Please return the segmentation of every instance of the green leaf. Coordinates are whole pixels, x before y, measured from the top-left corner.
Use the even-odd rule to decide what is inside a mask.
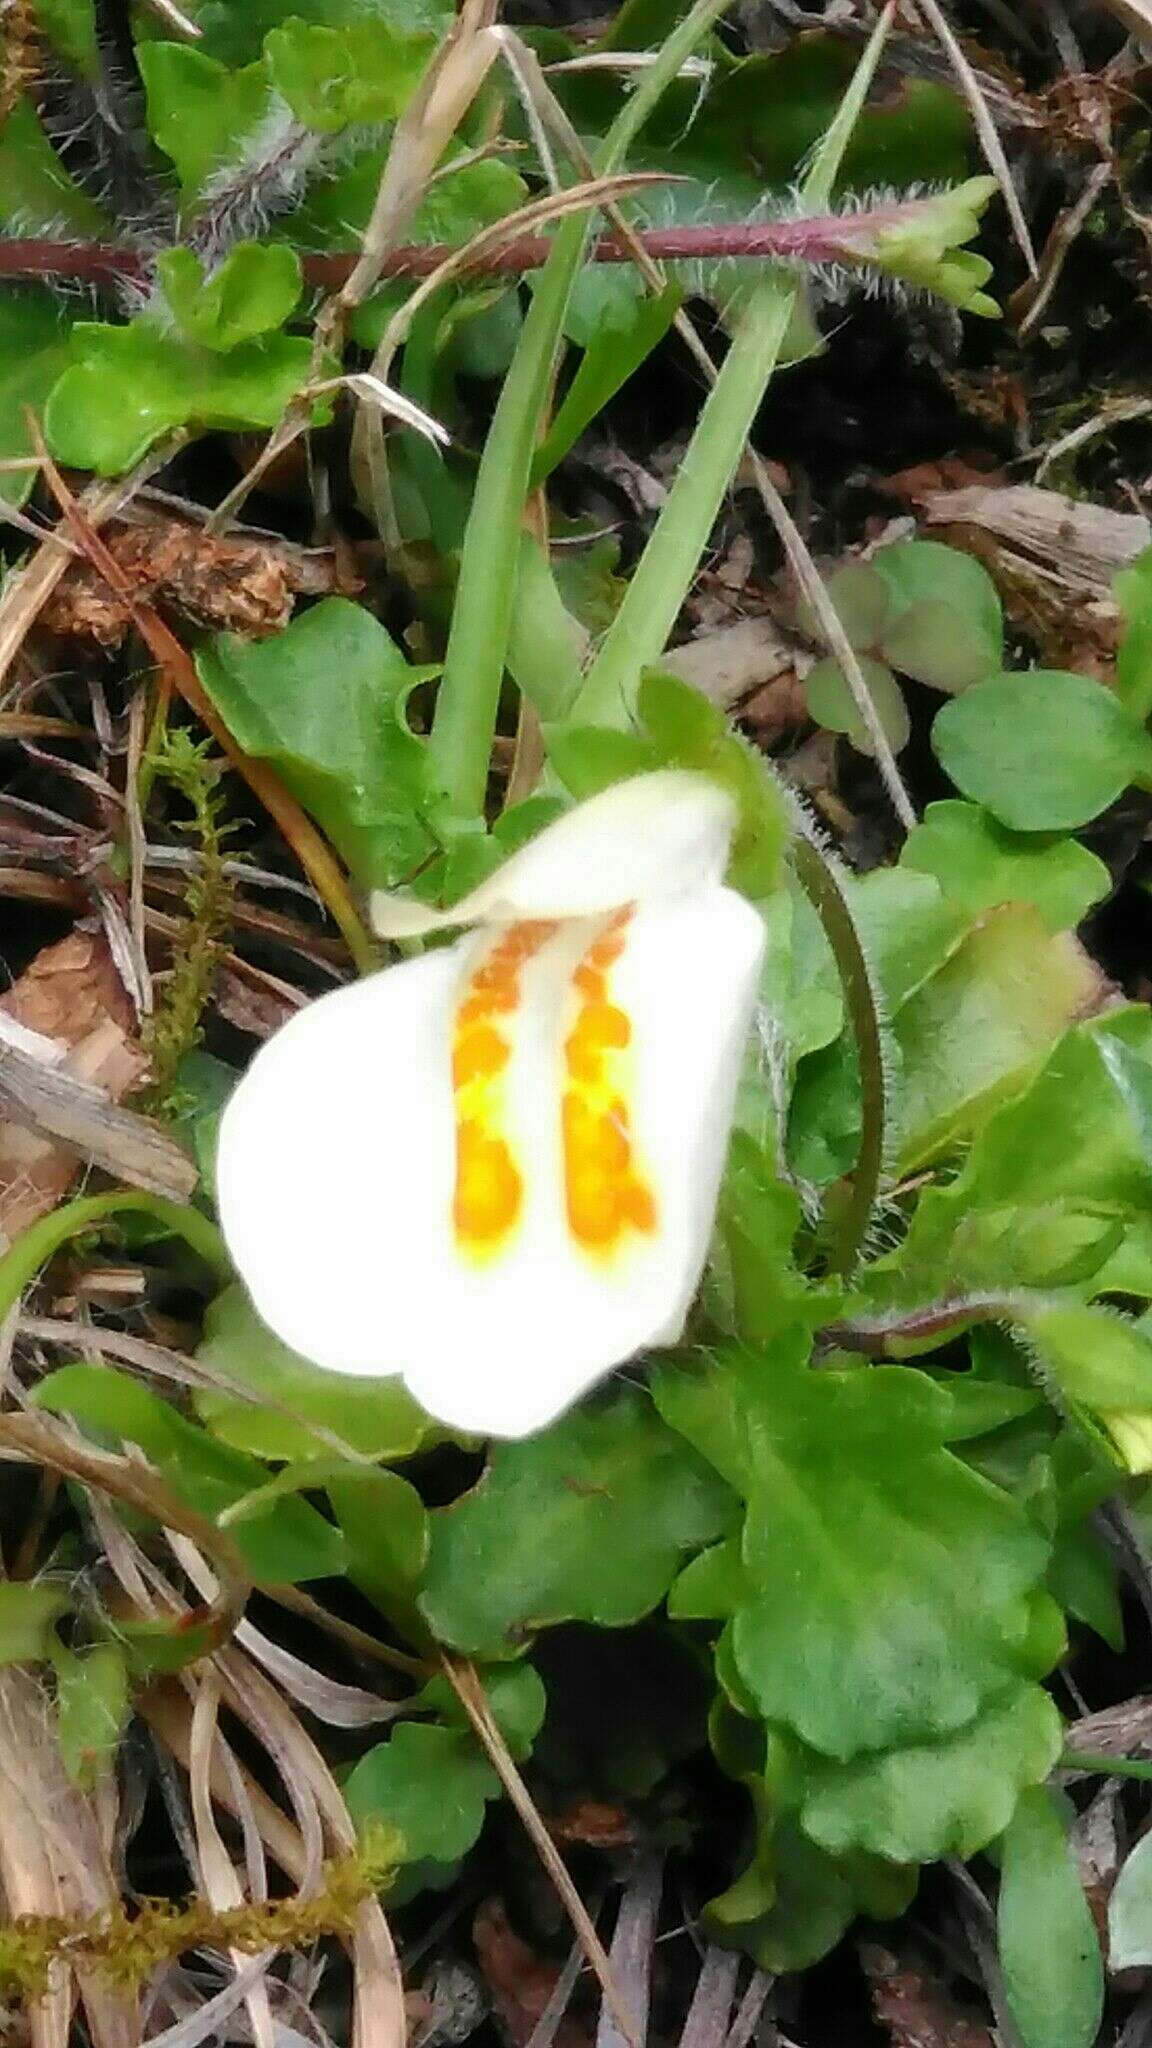
[[[1145,1834],[1131,1851],[1121,1868],[1110,1896],[1108,1909],[1109,1965],[1113,1973],[1152,1966],[1152,1835]]]
[[[1030,1087],[996,1113],[976,1134],[963,1175],[955,1185],[957,1199],[966,1206],[1002,1206],[1064,1199],[1115,1205],[1117,1210],[1144,1210],[1152,1200],[1152,1067],[1108,1028],[1119,1020],[1108,1012],[1098,1025],[1079,1026],[1063,1036]]]
[[[204,1337],[196,1355],[198,1364],[221,1383],[196,1392],[197,1411],[216,1437],[234,1448],[266,1459],[296,1462],[326,1454],[332,1446],[316,1433],[327,1430],[360,1457],[398,1459],[412,1455],[429,1437],[441,1434],[396,1377],[369,1378],[325,1372],[289,1349],[260,1321],[241,1286],[231,1286],[210,1305],[204,1318]],[[226,1391],[229,1386],[249,1392],[254,1401]]]
[[[548,1702],[543,1682],[533,1663],[519,1662],[512,1665],[496,1665],[479,1671],[484,1693],[493,1718],[513,1757],[522,1762],[530,1756],[543,1723]],[[425,1685],[418,1696],[419,1707],[433,1710],[450,1725],[471,1733],[471,1723],[457,1694],[444,1676],[438,1674]]]
[[[1013,1819],[1003,1837],[998,1922],[1000,1960],[1008,2006],[1024,2048],[1092,2048],[1103,2008],[1103,1968],[1093,1919],[1079,1879],[1059,1808],[1046,1790],[1035,1788],[1023,1792]]]
[[[1031,1674],[1037,1587],[1047,1562],[1048,1542],[1009,1496],[982,1479],[943,1447],[950,1423],[950,1401],[928,1378],[908,1368],[801,1370],[779,1345],[759,1355],[725,1351],[705,1370],[660,1374],[653,1389],[661,1412],[744,1493],[748,1507],[730,1639],[736,1670],[763,1719],[793,1729],[809,1747],[843,1761],[867,1751],[932,1740],[961,1729],[1016,1676]]]
[[[837,571],[826,582],[826,595],[851,645],[857,652],[864,653],[877,647],[892,610],[891,596],[884,578],[877,574],[874,565],[853,561]],[[801,599],[798,609],[798,624],[808,638],[823,644],[824,634],[815,611],[805,599]]]
[[[757,1852],[751,1865],[727,1892],[707,1903],[701,1916],[712,1939],[747,1952],[761,1968],[774,1974],[804,1970],[825,1956],[860,1913],[879,1919],[897,1916],[907,1908],[915,1891],[916,1874],[862,1854],[833,1859],[802,1833],[792,1818],[774,1818],[766,1806],[759,1818]]]
[[[95,80],[99,67],[93,0],[37,0],[37,24],[54,50],[64,61],[70,70],[91,82]]]
[[[1107,865],[1073,839],[1011,833],[981,806],[953,799],[929,804],[922,821],[909,835],[900,854],[900,866],[935,875],[947,899],[973,918],[1006,903],[1032,903],[1052,932],[1075,928],[1112,886]]]
[[[470,1733],[458,1728],[401,1723],[386,1741],[374,1747],[355,1765],[343,1788],[351,1815],[361,1831],[381,1820],[401,1832],[405,1862],[453,1864],[471,1848],[483,1825],[486,1802],[500,1794],[499,1781]]]
[[[659,293],[642,295],[630,305],[623,320],[601,324],[587,340],[578,368],[535,455],[531,476],[531,486],[536,489],[552,472],[585,430],[665,337],[682,301],[682,291],[674,284]]]
[[[801,1825],[814,1840],[832,1854],[860,1848],[900,1863],[925,1863],[951,1856],[967,1859],[1002,1832],[1010,1820],[1022,1789],[1043,1782],[1061,1754],[1062,1723],[1054,1705],[1040,1687],[1014,1686],[958,1732],[939,1741],[839,1763],[819,1758],[806,1759]]]
[[[843,733],[857,751],[871,758],[874,753],[873,743],[839,661],[829,657],[816,663],[804,680],[804,694],[810,718],[828,730]],[[910,735],[910,722],[903,693],[891,670],[882,662],[864,655],[858,662],[880,724],[894,752],[901,752]]]
[[[406,1625],[411,1622],[413,1604],[427,1560],[429,1541],[429,1518],[418,1491],[397,1473],[349,1465],[343,1474],[327,1477],[326,1486],[348,1551],[347,1573],[353,1584],[388,1617]]]
[[[161,253],[156,264],[167,304],[184,338],[218,353],[226,353],[283,325],[296,308],[302,287],[301,263],[295,251],[284,244],[264,245],[249,241],[235,244],[221,263],[207,276],[201,258],[190,247],[180,246]]]
[[[302,0],[213,0],[198,0],[195,12],[204,50],[230,64],[243,63],[258,55],[268,33],[300,15]],[[336,29],[355,23],[374,26],[382,36],[418,32],[439,36],[451,25],[452,9],[449,0],[308,0],[308,19]],[[147,34],[147,13],[137,28],[137,35]]]
[[[13,235],[88,240],[110,231],[107,215],[71,180],[28,98],[20,97],[0,125],[0,223]]]
[[[31,453],[32,443],[27,412],[41,413],[49,394],[69,359],[69,318],[48,291],[36,287],[8,288],[0,302],[0,460],[11,460]],[[0,472],[0,500],[19,507],[28,499],[37,478],[35,465],[24,471]]]
[[[237,1071],[215,1056],[197,1048],[183,1057],[177,1070],[170,1120],[173,1134],[185,1144],[198,1168],[202,1191],[210,1202],[215,1201],[215,1168],[220,1120],[225,1106],[239,1079]]]
[[[43,1582],[0,1582],[0,1665],[38,1662],[49,1654],[52,1646],[51,1626],[70,1606],[69,1594],[62,1585]]]
[[[975,1129],[1000,1099],[1023,1088],[1071,1021],[1094,1008],[1102,998],[1099,972],[1070,936],[1048,934],[1038,912],[1026,905],[1010,905],[991,912],[971,930],[944,965],[919,988],[894,1019],[893,1034],[902,1062],[898,1105],[900,1171],[913,1169]]]
[[[274,426],[306,379],[311,364],[311,343],[305,338],[276,335],[242,344],[223,356],[164,333],[144,318],[122,327],[80,322],[72,329],[73,360],[54,387],[45,408],[44,423],[49,447],[60,462],[113,477],[132,467],[160,437],[178,427],[231,430]]]
[[[332,134],[354,123],[377,123],[394,119],[406,104],[434,45],[430,35],[398,33],[380,21],[349,22],[338,29],[293,17],[265,37],[264,54],[272,85],[304,126],[322,134]]]
[[[181,1498],[200,1513],[214,1518],[266,1485],[269,1473],[258,1461],[223,1445],[186,1418],[170,1403],[121,1372],[107,1367],[77,1364],[60,1367],[38,1385],[35,1402],[52,1413],[67,1414],[98,1438],[137,1443]],[[237,1520],[233,1532],[255,1578],[264,1582],[287,1583],[341,1572],[345,1549],[339,1533],[306,1501],[290,1496],[270,1500],[250,1516]]]
[[[218,712],[244,751],[275,763],[289,788],[312,814],[363,885],[394,886],[424,862],[436,843],[422,815],[433,795],[425,747],[406,724],[405,705],[410,687],[420,679],[383,626],[363,606],[332,596],[293,620],[285,631],[261,643],[222,633],[197,654],[198,673]]]
[[[121,1645],[108,1641],[96,1643],[76,1654],[58,1643],[51,1652],[56,1674],[57,1730],[62,1759],[69,1775],[80,1788],[89,1788],[103,1778],[114,1762],[130,1708],[127,1661]]]
[[[832,121],[853,73],[855,51],[834,35],[818,31],[790,40],[780,52],[748,59],[715,86],[692,133],[696,153],[715,175],[718,164],[730,163],[746,173],[751,164],[763,184],[786,186]],[[860,117],[845,150],[837,186],[851,193],[876,183],[899,188],[919,180],[949,181],[966,176],[970,135],[966,111],[951,90],[917,80],[906,80],[895,95],[874,98]]]
[[[1104,1412],[1152,1407],[1152,1338],[1145,1330],[1111,1310],[1075,1304],[1030,1311],[1020,1319],[1064,1390],[1072,1397]]]
[[[935,541],[906,541],[878,551],[871,564],[888,587],[893,618],[881,637],[881,651],[894,668],[943,691],[957,692],[1001,670],[1003,662],[1003,615],[998,593],[986,570],[975,558]]]
[[[203,190],[213,175],[241,161],[245,147],[269,112],[271,86],[266,66],[259,62],[235,71],[186,43],[143,41],[137,45],[137,60],[145,88],[149,131],[156,144],[173,162],[180,177],[183,203],[187,207]]]
[[[708,1469],[660,1419],[644,1393],[621,1385],[593,1405],[577,1408],[535,1438],[496,1446],[479,1484],[458,1502],[433,1514],[431,1551],[420,1609],[438,1638],[471,1655],[505,1657],[539,1628],[574,1619],[616,1628],[638,1620],[659,1602],[686,1555],[717,1537],[731,1511],[727,1493]]]
[[[1116,697],[1133,718],[1144,721],[1152,714],[1152,548],[1148,548],[1114,578],[1113,588],[1126,623],[1126,629],[1117,654],[1115,672]]]
[[[940,710],[933,727],[932,744],[942,767],[965,795],[986,806],[1002,824],[1019,831],[1073,830],[1100,814],[1132,783],[1152,784],[1152,739],[1106,687],[1083,676],[1061,671],[1034,670],[1024,675],[999,675],[978,683]]]

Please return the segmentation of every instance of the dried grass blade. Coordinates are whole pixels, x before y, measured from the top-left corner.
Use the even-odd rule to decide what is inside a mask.
[[[363,973],[376,964],[375,947],[354,903],[342,868],[306,813],[267,764],[253,759],[238,746],[202,687],[190,656],[152,607],[139,601],[127,576],[95,530],[49,457],[44,453],[45,476],[84,552],[125,604],[169,687],[179,694],[206,727],[276,823],[347,941],[352,958]]]
[[[609,1957],[587,1910],[519,1772],[493,1716],[473,1665],[443,1654],[442,1667],[523,1824],[571,1920],[589,1964],[600,1983],[605,2001],[628,2048],[640,2048],[640,2039],[617,1986]]]

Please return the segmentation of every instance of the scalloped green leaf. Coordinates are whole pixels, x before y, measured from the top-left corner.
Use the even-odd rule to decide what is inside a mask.
[[[198,674],[217,710],[244,751],[275,763],[288,786],[321,826],[364,886],[394,887],[428,860],[438,843],[424,815],[435,795],[425,745],[410,729],[404,712],[408,693],[419,678],[382,624],[362,606],[331,596],[294,619],[285,631],[261,643],[222,633],[197,653]]]
[[[393,120],[404,108],[433,48],[433,38],[425,33],[403,33],[381,21],[348,21],[337,28],[294,16],[268,33],[264,42],[264,56],[271,83],[303,126],[322,134],[333,134],[354,123],[370,124]]]
[[[267,245],[248,241],[235,244],[221,263],[208,274],[198,254],[184,245],[162,252],[156,263],[167,304],[184,338],[218,353],[226,353],[283,325],[296,309],[302,287],[301,261],[295,251],[284,244]]]
[[[218,1442],[156,1393],[114,1368],[76,1363],[60,1367],[38,1385],[34,1400],[50,1413],[69,1415],[91,1434],[138,1444],[176,1492],[201,1514],[215,1516],[266,1486],[269,1474],[259,1461]],[[342,1571],[346,1554],[340,1533],[303,1499],[289,1495],[271,1499],[234,1523],[233,1535],[256,1579],[273,1584],[327,1576]]]
[[[719,1536],[732,1514],[732,1497],[710,1469],[659,1416],[644,1392],[621,1385],[595,1403],[572,1411],[535,1438],[493,1447],[486,1471],[470,1493],[431,1516],[431,1549],[420,1609],[438,1638],[468,1654],[499,1657],[515,1652],[536,1630],[568,1620],[616,1628],[637,1621],[659,1603],[686,1556]]]
[[[186,43],[145,40],[137,44],[137,60],[145,88],[149,131],[156,144],[172,161],[180,178],[182,201],[187,207],[202,193],[212,177],[240,160],[245,146],[269,115],[271,86],[266,66],[260,61],[235,70]]]
[[[659,1374],[653,1390],[661,1412],[742,1491],[748,1505],[738,1573],[721,1568],[711,1587],[731,1585],[730,1648],[738,1678],[763,1719],[796,1732],[807,1746],[843,1762],[863,1752],[940,1739],[962,1728],[1041,1656],[1049,1662],[1053,1643],[1033,1633],[1043,1610],[1037,1593],[1048,1560],[1048,1540],[1013,1500],[946,1450],[952,1404],[927,1377],[908,1368],[804,1369],[778,1343],[758,1354],[726,1349],[705,1368]]]
[[[989,913],[970,930],[944,964],[914,992],[894,1020],[893,1036],[901,1058],[901,1081],[897,1106],[900,1170],[912,1169],[974,1132],[992,1107],[1024,1088],[1069,1024],[1099,1006],[1105,989],[1099,971],[1071,936],[1047,932],[1038,912],[1030,905],[1007,905]]]
[[[951,1856],[967,1859],[1001,1833],[1010,1821],[1022,1789],[1043,1782],[1060,1757],[1063,1724],[1053,1703],[1039,1686],[1017,1686],[991,1704],[964,1728],[942,1740],[841,1763],[814,1757],[805,1760],[801,1823],[806,1833],[831,1854],[860,1849],[901,1863],[925,1863]]]
[[[123,327],[80,321],[72,330],[73,361],[56,383],[45,408],[45,432],[51,451],[61,463],[107,476],[118,476],[139,461],[159,438],[177,428],[237,430],[274,426],[307,378],[311,363],[311,343],[306,338],[277,334],[247,342],[224,356],[161,331],[143,318]]]

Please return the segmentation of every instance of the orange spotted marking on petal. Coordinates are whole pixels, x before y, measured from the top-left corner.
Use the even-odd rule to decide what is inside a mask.
[[[651,1235],[658,1225],[655,1198],[636,1165],[623,1066],[633,1033],[628,1013],[609,999],[609,970],[624,950],[631,906],[615,915],[606,930],[595,940],[573,973],[573,988],[580,1003],[564,1046],[565,1073],[562,1118],[566,1214],[571,1233],[585,1251],[602,1253],[614,1251],[629,1232]]]
[[[513,1050],[500,1022],[515,1014],[521,999],[520,971],[553,935],[557,925],[547,921],[526,921],[508,928],[490,947],[466,980],[455,1014],[452,1050],[452,1076],[456,1129],[456,1173],[452,1210],[454,1231],[460,1248],[480,1258],[497,1253],[517,1224],[523,1208],[523,1178],[501,1126],[505,1107],[502,1080]]]

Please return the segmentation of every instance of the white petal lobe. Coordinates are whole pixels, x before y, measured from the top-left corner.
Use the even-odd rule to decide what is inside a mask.
[[[408,899],[377,893],[372,900],[373,924],[382,937],[411,937],[433,929],[480,922],[503,923],[517,919],[597,915],[631,901],[676,896],[722,880],[736,817],[734,799],[709,776],[670,768],[641,775],[617,784],[573,808],[503,864],[485,883],[448,911],[437,911]]]

